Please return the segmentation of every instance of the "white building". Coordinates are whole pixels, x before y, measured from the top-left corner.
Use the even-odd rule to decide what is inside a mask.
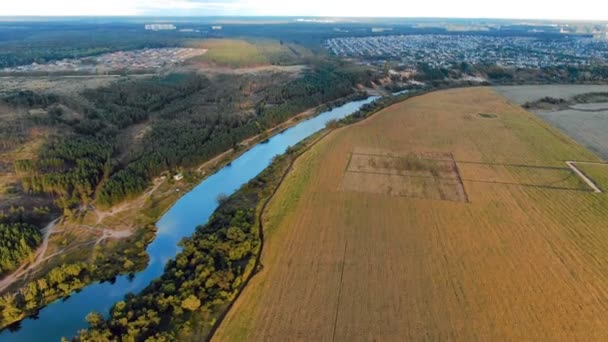
[[[146,24],[145,27],[146,30],[158,31],[163,30],[175,30],[176,28],[176,26],[172,24]]]

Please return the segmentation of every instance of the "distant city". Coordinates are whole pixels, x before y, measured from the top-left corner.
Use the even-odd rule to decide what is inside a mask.
[[[404,65],[413,67],[422,62],[435,67],[447,67],[455,63],[466,62],[472,64],[484,64],[484,63],[523,68],[534,68],[552,66],[575,65],[589,65],[599,60],[606,60],[608,56],[608,40],[603,39],[566,37],[554,40],[525,37],[500,37],[480,35],[401,35],[399,36],[385,36],[337,38],[327,40],[325,45],[333,54],[343,57],[384,60],[385,59],[398,60]]]

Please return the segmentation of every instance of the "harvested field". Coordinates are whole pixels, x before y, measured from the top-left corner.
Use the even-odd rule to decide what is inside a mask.
[[[598,157],[541,120],[487,88],[446,90],[418,97],[390,107],[361,123],[336,130],[299,158],[264,213],[266,241],[262,257],[263,269],[254,277],[235,304],[215,336],[215,341],[286,341],[406,341],[429,340],[492,341],[521,340],[608,341],[608,194],[592,192],[564,163],[569,160],[599,162]],[[456,177],[447,165],[456,164],[469,201],[438,201],[429,195],[422,198],[395,196],[364,182],[349,185],[366,191],[344,191],[344,180],[350,169],[379,170],[391,177],[411,177],[417,172]],[[412,164],[400,168],[386,159],[415,153],[419,159],[446,159],[423,156],[422,152],[432,152],[432,157],[451,155],[449,162]],[[602,165],[576,164],[600,185],[607,181]],[[370,159],[352,155],[374,150],[376,166],[371,165]],[[490,120],[476,113],[494,113],[498,116]]]
[[[510,100],[520,105],[538,100],[544,97],[547,97],[569,99],[575,96],[588,93],[604,92],[608,92],[608,85],[525,85],[521,86],[498,86],[494,88],[501,94]]]
[[[569,135],[574,139],[604,158],[608,160],[608,109],[604,111],[596,111],[567,109],[559,111],[537,111],[537,115],[554,125]]]
[[[539,116],[548,122],[557,127],[581,144],[592,150],[603,158],[608,160],[608,103],[604,102],[576,104],[553,110],[544,110],[540,109],[533,111]],[[536,101],[546,97],[569,100],[578,95],[593,93],[608,93],[608,86],[604,85],[545,85],[541,86],[507,86],[494,88],[499,92],[517,104],[523,104]],[[586,95],[585,101],[606,101],[605,97],[600,96]]]

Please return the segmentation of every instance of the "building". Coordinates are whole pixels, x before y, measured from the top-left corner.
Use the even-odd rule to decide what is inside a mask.
[[[167,30],[175,30],[176,28],[176,26],[172,24],[146,24],[145,27],[146,30],[156,31]]]
[[[373,27],[371,30],[372,33],[380,33],[388,31],[392,31],[392,28],[377,27]]]
[[[182,173],[177,173],[179,174],[174,175],[174,177],[173,177],[175,181],[179,181],[183,179],[184,178]]]

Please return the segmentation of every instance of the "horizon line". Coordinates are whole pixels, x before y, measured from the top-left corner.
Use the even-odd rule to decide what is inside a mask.
[[[155,18],[159,19],[170,18],[174,19],[203,18],[274,18],[278,19],[283,18],[291,18],[295,19],[302,18],[344,19],[411,19],[434,20],[474,20],[533,21],[566,22],[595,22],[608,23],[608,19],[565,19],[543,18],[487,17],[444,17],[422,16],[342,16],[321,16],[303,15],[299,16],[295,15],[205,15],[152,15],[88,15],[0,15],[0,19],[11,18],[17,19],[26,18],[36,18],[41,19],[46,18],[53,19],[98,18],[119,18],[123,19],[130,18]]]

